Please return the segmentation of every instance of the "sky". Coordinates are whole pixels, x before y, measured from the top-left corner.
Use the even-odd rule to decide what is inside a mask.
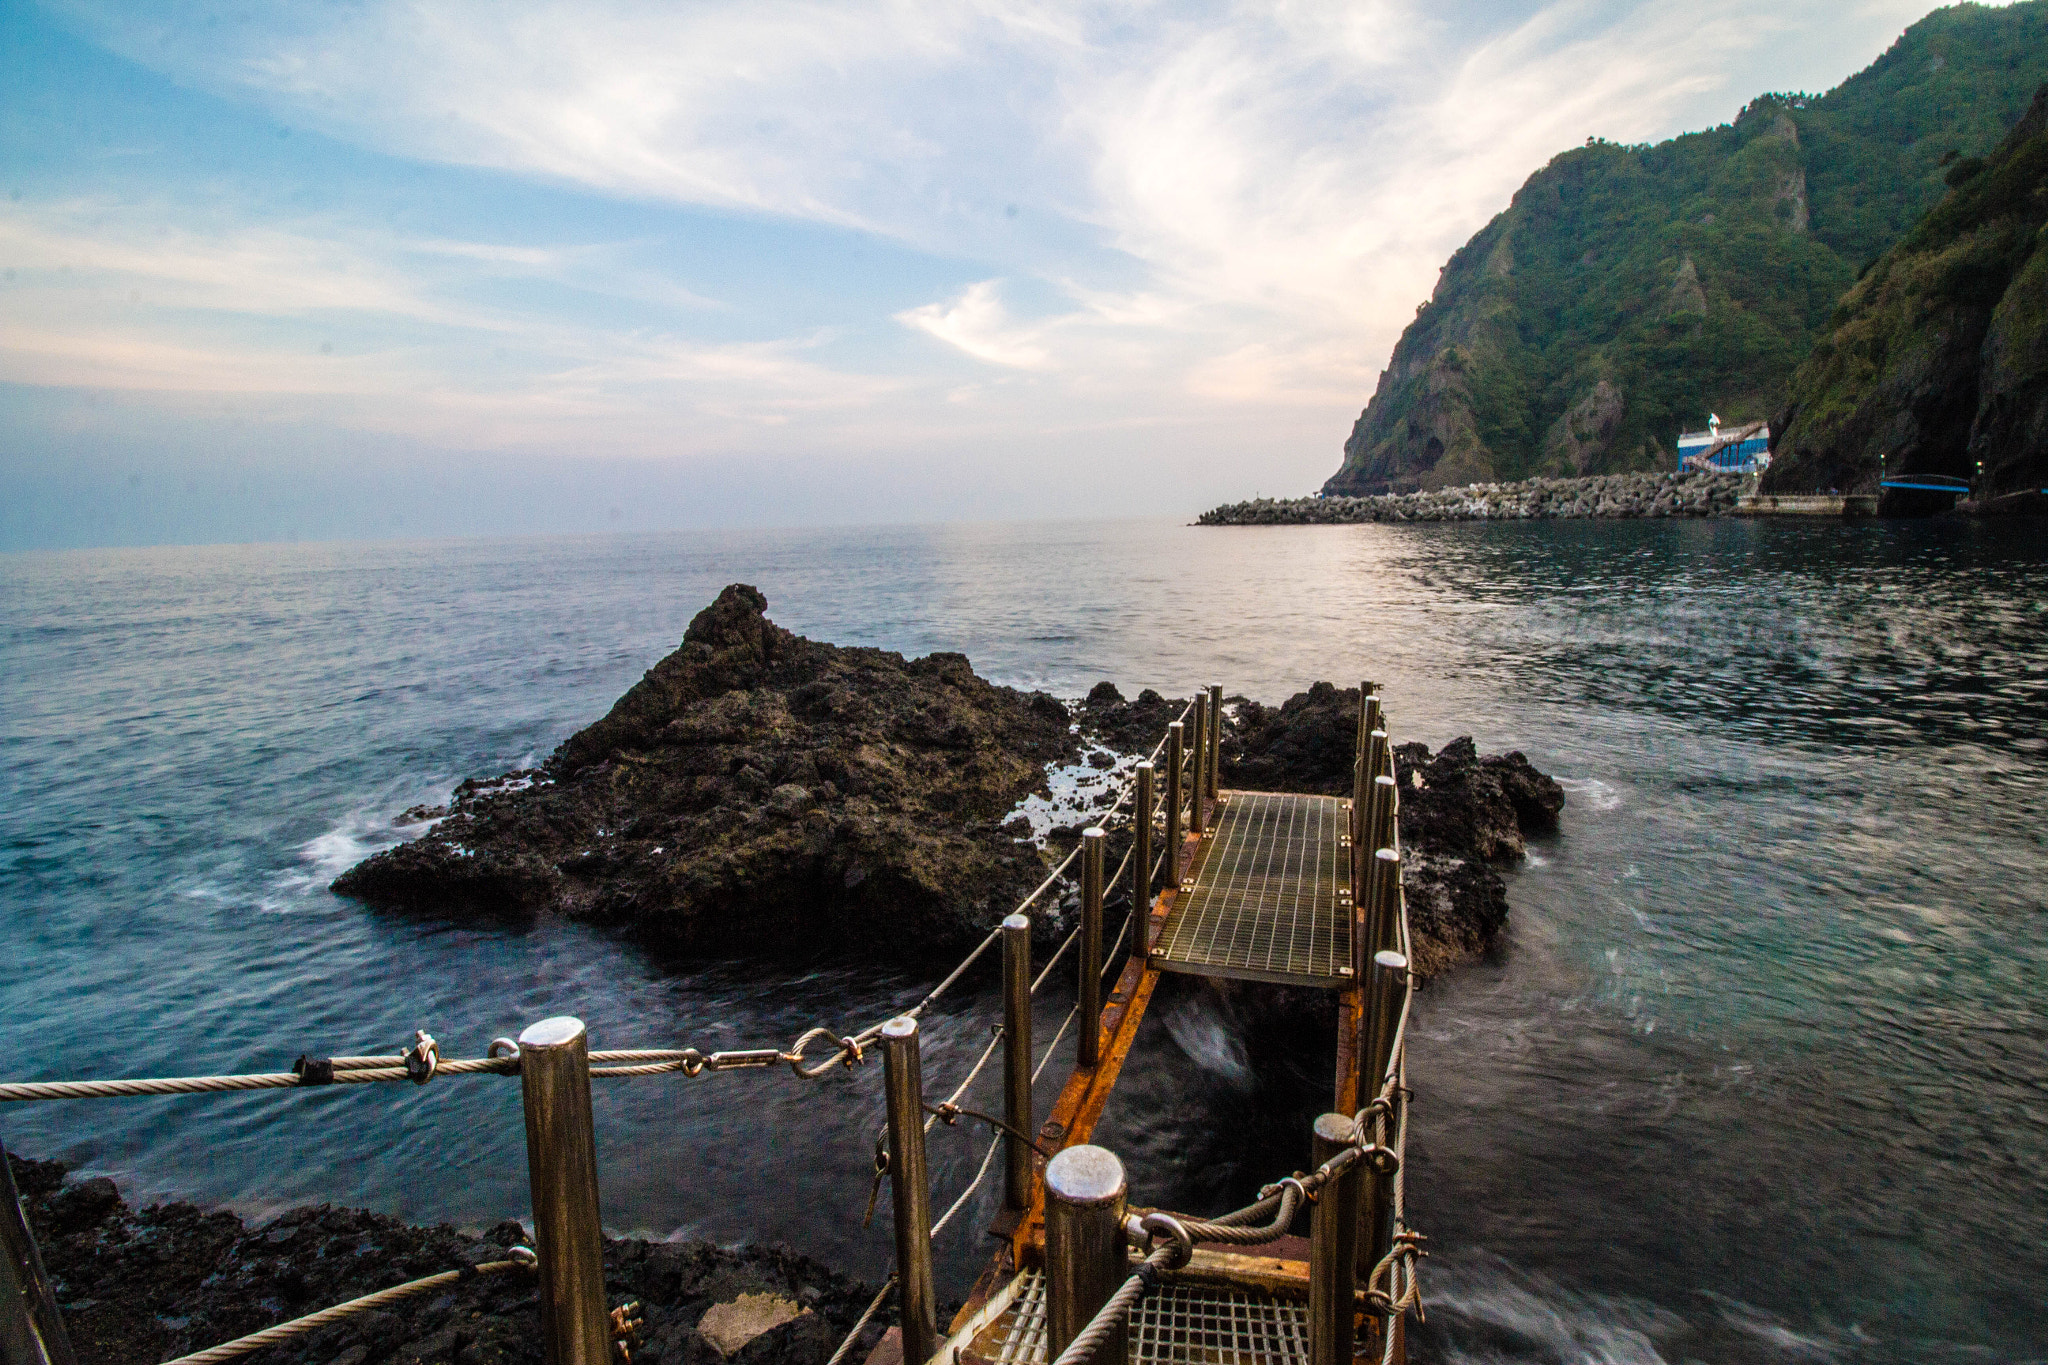
[[[349,0],[316,4],[0,3],[0,548],[1198,513],[1221,500],[1310,493],[1329,475],[1393,345],[1449,257],[1545,161],[1593,136],[1640,143],[1727,121],[1758,92],[1827,89],[1866,65],[1929,7],[1926,0],[1355,0],[1351,3],[1066,3],[1016,0],[640,3],[636,0]]]

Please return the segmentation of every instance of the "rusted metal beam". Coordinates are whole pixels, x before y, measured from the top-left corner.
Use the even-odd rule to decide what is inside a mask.
[[[1096,1068],[1076,1068],[1068,1078],[1039,1133],[1041,1145],[1054,1151],[1089,1140],[1126,1061],[1161,974],[1150,968],[1151,950],[1179,892],[1171,887],[1155,900],[1134,937],[1133,948],[1095,1026],[1100,1030],[1100,1060]],[[1044,1237],[1044,1157],[1035,1157],[1031,1202],[1026,1214],[1009,1232],[1010,1256],[1017,1267],[1033,1264]],[[1185,842],[1194,846],[1200,842],[1190,837]]]

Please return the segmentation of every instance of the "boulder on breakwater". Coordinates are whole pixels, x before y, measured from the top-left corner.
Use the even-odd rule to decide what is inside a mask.
[[[1041,851],[1003,827],[1022,797],[1046,790],[1046,764],[1074,762],[1079,747],[1067,706],[1050,696],[989,684],[957,653],[910,659],[889,651],[812,642],[770,622],[761,592],[735,583],[692,621],[679,648],[654,666],[602,719],[568,738],[540,768],[459,786],[448,806],[406,813],[433,825],[418,837],[360,863],[333,883],[336,892],[379,906],[453,915],[545,910],[625,927],[682,950],[800,952],[859,945],[875,956],[912,960],[942,956],[981,938],[1045,873]]]
[[[505,1258],[505,1247],[531,1242],[517,1222],[503,1222],[479,1237],[444,1226],[422,1228],[362,1210],[320,1206],[295,1208],[252,1227],[231,1213],[176,1203],[132,1210],[109,1179],[69,1180],[61,1163],[24,1160],[7,1157],[80,1365],[154,1365],[405,1281]],[[640,1303],[636,1365],[823,1365],[869,1301],[873,1290],[786,1249],[606,1239],[605,1260],[608,1304]],[[265,1365],[542,1365],[535,1277],[523,1270],[471,1278],[347,1319],[261,1353]],[[773,1295],[789,1319],[742,1342],[722,1326],[718,1308],[745,1295]],[[864,1332],[877,1340],[894,1313],[887,1307]]]
[[[1220,506],[1202,514],[1196,524],[1216,526],[1605,518],[1721,517],[1734,515],[1743,475],[1686,471],[1529,480],[1524,482],[1476,484],[1414,493],[1255,500]]]
[[[1403,874],[1417,974],[1428,978],[1485,952],[1505,928],[1508,911],[1505,883],[1498,870],[1523,861],[1526,836],[1554,831],[1566,799],[1561,787],[1518,752],[1480,757],[1471,737],[1459,737],[1434,754],[1421,742],[1395,745],[1396,774],[1401,786],[1399,821],[1404,857]],[[1227,711],[1221,777],[1224,786],[1254,790],[1286,790],[1349,796],[1360,692],[1321,682],[1275,709],[1242,699]]]

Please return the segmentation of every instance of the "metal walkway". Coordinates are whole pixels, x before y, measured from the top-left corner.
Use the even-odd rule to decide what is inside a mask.
[[[1128,1365],[1184,1365],[1306,1365],[1310,1358],[1307,1303],[1278,1297],[1259,1289],[1199,1280],[1169,1279],[1135,1308],[1129,1324]],[[1028,1271],[1018,1277],[1014,1298],[1001,1317],[984,1329],[960,1355],[970,1365],[1046,1365],[1046,1279],[1041,1271]]]
[[[1337,797],[1227,790],[1216,808],[1216,830],[1204,838],[1152,954],[1154,968],[1190,974],[1329,988],[1349,987],[1352,973],[1349,803]]]

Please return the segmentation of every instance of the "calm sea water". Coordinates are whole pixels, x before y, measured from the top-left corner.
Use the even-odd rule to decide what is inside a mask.
[[[1210,530],[1128,523],[94,552],[0,556],[0,1074],[15,1079],[281,1069],[297,1054],[387,1050],[424,1025],[460,1056],[551,1012],[581,1014],[599,1045],[759,1046],[880,1017],[930,983],[862,966],[673,963],[571,923],[476,926],[381,915],[329,895],[329,878],[394,837],[391,816],[462,779],[534,762],[631,684],[725,582],[760,585],[778,622],[821,640],[968,653],[985,676],[1074,696],[1102,677],[1177,694],[1209,681],[1273,702],[1317,679],[1382,679],[1397,738],[1521,748],[1569,789],[1564,826],[1512,880],[1513,928],[1504,951],[1428,990],[1419,1009],[1410,1197],[1432,1245],[1421,1353],[1449,1361],[2044,1360],[2048,1293],[2048,528],[1627,523]],[[10,1106],[0,1140],[116,1176],[133,1198],[190,1197],[256,1212],[315,1198],[476,1225],[527,1209],[515,1083],[480,1078],[413,1087]],[[862,1230],[880,1086],[877,1068],[805,1087],[781,1072],[601,1084],[598,1101],[606,1221],[621,1231],[783,1241],[877,1279],[887,1270],[887,1213]],[[1194,993],[1161,1005],[1104,1130],[1145,1198],[1206,1211],[1300,1160],[1320,1062],[1252,1057],[1226,1012]],[[986,1038],[995,1002],[977,987],[931,1020],[926,1075],[949,1085]],[[980,1157],[974,1138],[941,1130],[933,1156],[938,1199],[948,1202]],[[949,1289],[965,1291],[989,1197],[942,1240]],[[1046,1000],[1041,1038],[1068,1006]]]

